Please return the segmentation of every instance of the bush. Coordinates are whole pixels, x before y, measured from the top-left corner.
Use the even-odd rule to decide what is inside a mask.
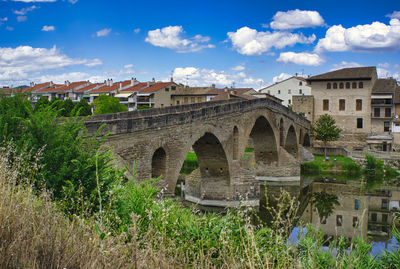
[[[320,166],[316,163],[312,162],[308,162],[306,163],[302,163],[301,166],[301,172],[304,173],[319,173],[320,171]]]
[[[98,98],[93,101],[93,105],[95,108],[94,113],[95,115],[102,114],[115,113],[127,111],[127,107],[119,102],[119,99],[111,96],[104,95],[100,95]]]
[[[357,176],[359,176],[361,173],[361,166],[358,164],[354,162],[348,162],[343,164],[342,169],[345,170],[348,175]]]

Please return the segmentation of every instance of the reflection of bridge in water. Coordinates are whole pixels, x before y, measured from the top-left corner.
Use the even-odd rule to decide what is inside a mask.
[[[107,140],[107,144],[113,147],[113,151],[124,166],[131,167],[134,162],[136,166],[135,176],[136,180],[145,180],[154,177],[162,176],[162,183],[168,194],[173,194],[182,165],[188,152],[193,149],[197,155],[199,167],[186,178],[185,199],[204,205],[215,206],[235,206],[241,198],[247,197],[247,204],[259,206],[259,182],[256,178],[300,177],[300,163],[303,159],[304,153],[303,145],[309,145],[310,141],[309,134],[310,122],[270,99],[259,99],[242,101],[233,100],[202,103],[164,108],[94,116],[89,118],[86,124],[90,134],[94,134],[103,123],[107,124],[101,133],[112,133]],[[255,148],[251,159],[245,157],[245,147]]]

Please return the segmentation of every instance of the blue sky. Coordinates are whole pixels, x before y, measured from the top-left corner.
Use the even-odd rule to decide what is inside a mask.
[[[231,1],[219,0],[154,1],[22,0],[0,0],[0,85],[18,85],[51,80],[57,82],[84,80],[89,79],[94,82],[112,78],[116,81],[135,77],[140,81],[169,79],[172,73],[175,81],[194,86],[216,84],[220,86],[255,87],[265,86],[295,74],[314,75],[342,67],[359,66],[377,66],[380,77],[392,76],[400,80],[400,0],[328,1]]]

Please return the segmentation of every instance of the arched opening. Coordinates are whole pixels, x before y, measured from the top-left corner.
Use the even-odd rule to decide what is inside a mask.
[[[327,89],[331,89],[331,83],[327,83]]]
[[[296,157],[298,152],[297,141],[296,133],[294,128],[293,125],[291,125],[288,131],[286,138],[285,146],[285,150],[292,155]]]
[[[239,142],[239,134],[237,126],[235,126],[233,130],[233,138],[232,143],[233,149],[233,160],[237,160],[239,156],[238,152]]]
[[[355,82],[352,83],[352,87],[353,89],[357,88],[357,83]]]
[[[302,144],[303,135],[303,131],[304,130],[300,129],[299,138],[299,144]]]
[[[350,89],[350,82],[346,82],[346,89]]]
[[[257,165],[267,164],[267,165],[278,161],[278,155],[276,141],[274,133],[272,128],[268,121],[265,117],[259,117],[256,121],[254,125],[250,134],[251,139],[253,144],[254,150],[255,161]]]
[[[284,144],[284,129],[283,124],[284,126],[283,119],[281,118],[279,126],[280,136],[280,146],[283,146]]]
[[[309,135],[306,133],[304,137],[304,139],[303,146],[305,147],[309,147],[311,146],[310,139]]]
[[[344,83],[342,82],[340,82],[339,87],[340,89],[344,89]]]
[[[359,88],[363,88],[363,82],[359,82]]]
[[[165,150],[161,147],[154,152],[152,159],[152,178],[156,178],[165,175],[166,171],[166,154]]]
[[[337,89],[338,86],[336,82],[334,83],[333,84],[333,89]]]

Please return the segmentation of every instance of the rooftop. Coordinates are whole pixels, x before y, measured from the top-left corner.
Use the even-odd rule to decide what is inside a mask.
[[[376,67],[372,66],[374,67],[362,67],[346,68],[333,71],[314,76],[311,77],[305,80],[309,81],[314,81],[335,80],[347,80],[352,79],[369,80],[373,77],[376,76]]]
[[[392,93],[395,92],[397,85],[397,83],[395,79],[391,78],[386,78],[388,79],[377,79],[373,87],[372,92],[383,92],[387,93],[388,92]]]
[[[157,82],[153,84],[150,84],[150,86],[142,89],[141,88],[140,93],[151,93],[155,92],[172,84],[176,85],[175,84],[174,82]]]

